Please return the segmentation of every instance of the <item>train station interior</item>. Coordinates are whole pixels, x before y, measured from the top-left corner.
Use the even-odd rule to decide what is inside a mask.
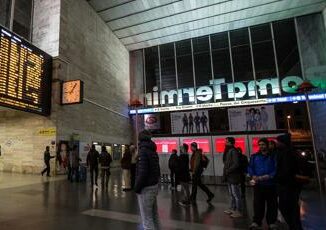
[[[0,0],[0,230],[63,229],[115,229],[210,230],[257,229],[326,230],[326,1],[322,0]],[[247,164],[241,172],[241,183],[231,181],[228,171],[228,160],[233,148],[238,159],[237,166],[240,170],[244,158]],[[268,163],[255,161],[261,156],[273,162],[273,172],[255,176]],[[181,178],[181,155],[189,157],[186,173],[190,177],[184,183]],[[291,197],[296,197],[291,205],[296,208],[294,220],[287,216],[284,208]],[[266,219],[257,224],[257,206],[266,202]],[[270,194],[275,195],[275,220],[270,221]],[[147,210],[150,202],[154,202],[153,211],[149,212],[158,223],[150,228]],[[208,199],[203,190],[198,189],[197,200],[193,189],[202,182],[209,189]],[[143,198],[154,185],[157,190],[154,201]],[[258,188],[267,187],[265,200],[258,202]],[[176,150],[176,165],[172,171],[171,160]],[[158,162],[159,176],[153,168],[152,161]],[[293,177],[281,177],[282,173],[293,173]],[[152,154],[145,143],[155,146]],[[187,198],[186,187],[190,188],[191,196]],[[290,221],[301,223],[294,227]],[[262,142],[267,146],[266,155]],[[196,167],[201,169],[198,177]],[[95,164],[92,153],[96,155]]]

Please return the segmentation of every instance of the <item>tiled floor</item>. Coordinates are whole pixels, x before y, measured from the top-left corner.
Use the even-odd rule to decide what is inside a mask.
[[[131,192],[126,193],[121,191],[121,177],[119,172],[113,172],[108,189],[97,188],[93,190],[88,183],[70,183],[62,177],[48,179],[37,176],[0,173],[0,229],[8,230],[19,229],[27,230],[44,229],[56,230],[75,229],[81,230],[98,229],[141,229],[140,225],[138,208],[135,194]],[[162,185],[158,200],[160,220],[163,229],[211,230],[247,229],[252,215],[252,194],[249,188],[247,194],[247,206],[246,211],[249,218],[234,220],[222,213],[228,206],[228,197],[226,188],[222,186],[210,186],[216,196],[211,205],[206,204],[204,194],[199,192],[199,201],[197,205],[187,209],[180,207],[177,203],[179,194],[169,190],[167,185]],[[322,199],[314,192],[304,192],[303,197],[302,213],[305,229],[326,229],[326,215]]]

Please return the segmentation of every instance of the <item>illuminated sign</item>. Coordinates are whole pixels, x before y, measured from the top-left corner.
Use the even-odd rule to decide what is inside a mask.
[[[222,96],[222,85],[226,85],[227,89],[227,98],[230,99],[235,98],[240,99],[244,97],[248,92],[248,97],[254,97],[258,92],[260,96],[261,95],[268,95],[268,88],[271,88],[273,95],[278,95],[281,93],[281,89],[287,93],[296,93],[296,87],[303,82],[302,78],[295,76],[288,76],[281,80],[281,83],[278,78],[266,79],[251,81],[248,82],[247,85],[243,82],[229,83],[225,84],[225,79],[217,79],[209,81],[210,85],[208,86],[203,86],[196,89],[192,87],[175,90],[165,91],[158,92],[158,87],[153,87],[153,93],[146,94],[147,105],[152,106],[171,104],[183,104],[183,99],[186,94],[189,99],[189,103],[193,103],[197,101],[204,102],[210,102],[213,98],[215,102],[224,99]]]
[[[208,153],[212,152],[210,150],[210,142],[208,138],[188,138],[190,139],[185,139],[184,138],[183,143],[189,145],[189,152],[191,152],[191,147],[190,147],[192,142],[196,142],[198,147],[198,148],[203,150],[203,153]]]
[[[226,138],[215,138],[215,149],[216,153],[224,153],[225,146],[226,142]],[[246,154],[247,149],[246,148],[246,137],[235,137],[235,147],[237,148],[241,148],[243,154]]]
[[[160,153],[172,153],[172,150],[175,149],[178,151],[178,143],[176,139],[153,139],[153,142],[156,144],[157,148],[157,152]]]
[[[239,106],[260,105],[264,104],[287,103],[305,101],[305,95],[296,95],[294,96],[278,97],[272,98],[268,98],[248,100],[230,101],[212,103],[200,104],[187,105],[177,106],[162,107],[152,108],[138,109],[138,114],[155,113],[162,112],[179,111],[199,109],[216,108],[234,107]],[[326,100],[326,93],[321,93],[319,94],[312,94],[308,95],[310,101],[319,100]],[[130,114],[136,114],[136,110],[130,110]]]
[[[21,38],[0,26],[0,105],[11,108],[45,115],[50,115],[51,93],[51,79],[52,57]]]

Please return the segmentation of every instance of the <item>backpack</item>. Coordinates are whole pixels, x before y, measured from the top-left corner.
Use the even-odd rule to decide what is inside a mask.
[[[208,167],[209,161],[209,160],[206,155],[202,154],[201,159],[201,167],[206,169]]]
[[[242,154],[243,153],[239,153],[240,157],[239,155],[240,159],[240,166],[241,170],[243,173],[247,173],[247,169],[249,164],[247,156]]]

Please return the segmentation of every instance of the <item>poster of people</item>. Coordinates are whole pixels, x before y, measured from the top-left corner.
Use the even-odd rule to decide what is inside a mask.
[[[232,108],[228,110],[229,123],[229,127],[230,131],[256,131],[271,130],[275,130],[276,126],[274,106],[270,105],[267,106],[263,106],[241,107],[236,108]]]
[[[209,121],[208,110],[201,110],[199,111],[191,111],[179,112],[171,113],[171,128],[172,134],[191,134],[204,133],[208,133],[210,132],[209,125]]]

